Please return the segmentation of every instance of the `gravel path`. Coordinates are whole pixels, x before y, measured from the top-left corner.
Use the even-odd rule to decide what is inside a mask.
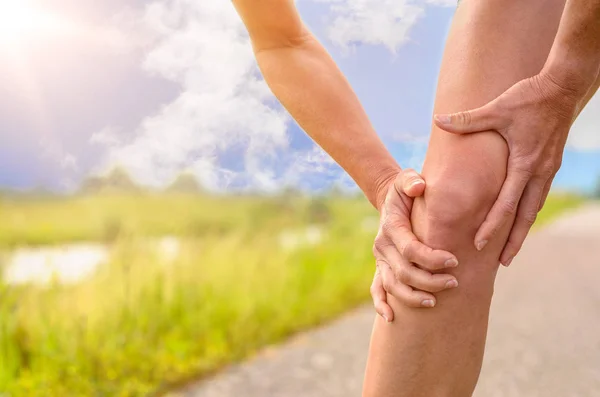
[[[481,376],[474,397],[600,397],[600,205],[590,205],[558,220],[529,238],[523,251],[508,271],[500,271],[492,309],[487,349]],[[294,338],[284,345],[267,350],[245,364],[229,368],[210,380],[189,387],[180,395],[192,397],[343,397],[360,396],[363,372],[374,313],[371,307],[363,307],[327,326]]]

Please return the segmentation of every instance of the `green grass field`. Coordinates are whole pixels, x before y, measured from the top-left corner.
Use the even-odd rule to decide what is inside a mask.
[[[248,356],[262,346],[276,342],[295,331],[321,323],[368,299],[373,268],[371,246],[376,230],[376,214],[363,199],[331,198],[327,199],[239,197],[212,197],[177,195],[130,195],[62,198],[49,200],[0,200],[0,246],[6,253],[15,246],[66,243],[76,241],[105,241],[111,248],[111,261],[91,278],[77,285],[42,288],[31,286],[9,286],[0,282],[0,392],[13,396],[140,396],[187,379],[209,373],[228,363]],[[181,253],[174,263],[165,264],[148,242],[151,236],[181,235]],[[282,232],[293,233],[305,230],[310,224],[322,231],[321,242],[285,248],[281,243]],[[539,220],[540,224],[564,210],[578,205],[584,200],[574,196],[551,197]]]

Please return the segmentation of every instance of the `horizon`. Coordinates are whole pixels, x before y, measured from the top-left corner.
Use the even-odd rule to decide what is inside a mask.
[[[56,0],[24,2],[0,2],[0,13],[7,22],[0,30],[0,178],[0,188],[16,190],[43,189],[64,193],[76,190],[84,179],[122,166],[138,184],[155,188],[168,185],[180,172],[191,171],[202,186],[211,191],[259,190],[269,193],[290,185],[306,191],[319,191],[335,184],[356,190],[353,180],[307,137],[271,95],[257,69],[245,30],[228,1],[211,7],[188,0],[174,1],[109,0],[105,2]],[[332,55],[356,91],[382,140],[402,167],[420,170],[426,151],[438,71],[444,43],[455,5],[454,1],[434,0],[382,2],[368,12],[350,2],[326,0],[301,0],[297,5],[306,23]],[[555,180],[555,189],[591,192],[600,173],[600,97],[596,95],[574,126],[565,154],[562,168]],[[171,21],[169,15],[184,15],[179,22]]]

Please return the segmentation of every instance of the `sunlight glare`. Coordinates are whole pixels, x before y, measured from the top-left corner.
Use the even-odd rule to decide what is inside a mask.
[[[21,46],[28,39],[36,38],[51,33],[59,33],[67,27],[63,20],[59,17],[37,7],[30,5],[27,1],[19,0],[0,0],[0,46]]]

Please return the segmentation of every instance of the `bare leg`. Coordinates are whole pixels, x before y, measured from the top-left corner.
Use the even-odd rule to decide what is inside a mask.
[[[473,246],[476,231],[494,202],[506,175],[508,150],[503,139],[493,132],[463,136],[455,136],[434,128],[423,171],[427,186],[425,198],[416,201],[413,211],[413,228],[418,237],[429,246],[453,252],[461,262],[455,272],[460,284],[457,289],[440,293],[437,307],[433,309],[411,309],[388,297],[397,318],[391,325],[377,317],[374,327],[364,386],[364,397],[466,397],[472,394],[479,375],[486,337],[489,311],[500,254],[509,232],[510,224],[480,253]],[[544,64],[556,33],[565,0],[463,0],[457,11],[448,40],[439,80],[435,109],[436,113],[450,113],[480,106],[497,96],[518,81],[538,73]]]

